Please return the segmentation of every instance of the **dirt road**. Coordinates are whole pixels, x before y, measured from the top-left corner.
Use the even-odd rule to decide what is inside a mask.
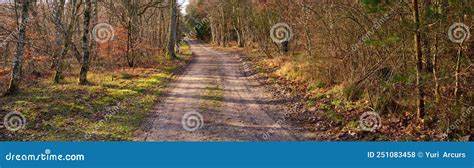
[[[217,51],[206,45],[193,41],[188,41],[195,56],[193,62],[187,67],[186,71],[171,84],[163,100],[155,106],[153,111],[139,136],[139,140],[148,141],[288,141],[297,140],[294,133],[290,134],[289,130],[280,119],[286,114],[284,108],[279,105],[277,100],[264,91],[257,81],[251,79],[245,75],[239,57],[232,53]]]

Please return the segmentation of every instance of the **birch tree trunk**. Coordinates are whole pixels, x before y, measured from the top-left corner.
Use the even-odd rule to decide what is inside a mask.
[[[56,44],[58,47],[62,46],[68,42],[64,41],[63,42],[64,31],[62,21],[62,17],[64,10],[65,0],[55,0],[54,3],[54,23],[56,30]],[[62,49],[56,50],[53,59],[53,64],[56,72],[55,73],[53,80],[55,83],[59,83],[63,78],[62,71]]]
[[[87,74],[89,69],[90,59],[89,37],[89,29],[91,13],[91,0],[85,0],[85,6],[83,28],[82,46],[83,50],[83,57],[81,65],[81,69],[80,73],[79,84],[84,85],[88,83],[87,78]]]
[[[21,19],[20,23],[18,27],[18,38],[17,47],[15,55],[13,62],[13,66],[11,75],[11,79],[9,83],[9,86],[6,92],[6,96],[7,95],[15,94],[19,89],[19,84],[21,80],[22,63],[23,59],[24,49],[26,42],[26,30],[29,17],[29,9],[30,1],[28,0],[20,0],[22,10],[21,13]]]

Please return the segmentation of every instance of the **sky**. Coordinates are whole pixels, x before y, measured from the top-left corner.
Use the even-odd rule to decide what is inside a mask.
[[[182,5],[181,13],[186,14],[186,10],[185,12],[186,9],[186,7],[189,3],[189,0],[178,0],[178,2],[181,6]]]

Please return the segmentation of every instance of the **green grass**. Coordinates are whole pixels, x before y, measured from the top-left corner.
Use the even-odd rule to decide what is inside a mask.
[[[335,111],[331,110],[327,110],[329,111],[326,111],[326,114],[328,118],[336,122],[342,122],[344,121],[344,117],[339,113]]]
[[[181,54],[180,60],[154,69],[144,69],[122,72],[103,72],[91,72],[88,78],[92,83],[86,86],[78,85],[77,78],[66,78],[62,84],[52,84],[49,79],[45,79],[37,84],[22,89],[21,93],[14,96],[0,97],[1,112],[16,111],[21,112],[27,119],[26,128],[13,133],[4,140],[49,141],[81,141],[96,140],[100,141],[119,140],[134,140],[134,133],[138,130],[158,98],[162,93],[167,84],[173,77],[172,72],[184,65],[184,61],[190,61],[191,54]]]

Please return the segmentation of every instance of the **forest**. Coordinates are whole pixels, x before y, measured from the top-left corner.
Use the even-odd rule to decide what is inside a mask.
[[[180,140],[200,141],[281,140],[315,141],[322,140],[347,141],[357,140],[380,141],[468,141],[474,139],[473,117],[474,103],[474,39],[470,33],[473,27],[474,1],[467,0],[197,0],[52,0],[0,0],[0,111],[5,129],[0,129],[0,140],[65,140],[70,141],[97,140],[151,140],[155,141]],[[191,129],[186,125],[188,113],[204,124]]]

